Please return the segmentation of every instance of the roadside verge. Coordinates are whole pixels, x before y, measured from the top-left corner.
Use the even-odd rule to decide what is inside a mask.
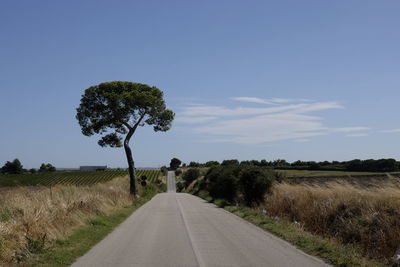
[[[360,248],[355,245],[347,245],[338,243],[334,240],[313,234],[305,231],[295,224],[277,218],[273,218],[256,209],[242,206],[228,206],[226,201],[218,199],[213,200],[206,192],[201,191],[197,196],[224,209],[265,230],[289,242],[306,253],[310,255],[316,256],[322,259],[326,262],[335,266],[344,266],[348,267],[355,266],[375,267],[387,265],[363,256]]]
[[[90,218],[87,225],[82,226],[76,229],[73,233],[63,240],[56,241],[54,245],[47,249],[44,253],[38,254],[30,259],[29,262],[23,262],[29,266],[69,266],[79,257],[83,255],[106,236],[135,211],[161,191],[154,186],[144,191],[141,197],[135,200],[133,204],[117,210],[108,215],[101,215]]]

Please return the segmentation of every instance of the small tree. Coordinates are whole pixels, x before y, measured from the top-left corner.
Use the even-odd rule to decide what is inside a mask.
[[[181,159],[180,161],[178,158],[173,158],[172,160],[171,158],[170,165],[170,169],[175,170],[180,167],[181,163]]]
[[[48,164],[42,163],[39,169],[39,172],[52,172],[56,171],[56,168],[52,165],[49,163]]]
[[[89,87],[82,96],[80,105],[77,109],[77,113],[76,117],[80,125],[84,135],[89,136],[96,134],[106,134],[97,142],[101,146],[119,147],[124,146],[126,156],[129,168],[130,182],[130,192],[136,195],[136,185],[135,170],[132,152],[129,146],[129,142],[138,127],[147,124],[153,126],[154,131],[166,131],[170,129],[174,114],[171,110],[166,109],[165,102],[163,98],[163,92],[157,88],[144,84],[120,81],[112,81]],[[125,135],[123,143],[121,141]]]
[[[19,174],[23,173],[24,170],[22,165],[20,161],[17,159],[15,159],[11,162],[7,161],[3,167],[2,167],[1,171],[2,173],[11,174]]]
[[[187,186],[190,184],[200,176],[200,172],[199,169],[195,168],[191,168],[184,172],[182,178],[185,182]]]
[[[238,190],[237,174],[239,171],[239,165],[235,165],[231,164],[226,166],[220,165],[211,167],[207,172],[205,176],[205,184],[206,182],[211,197],[215,199],[219,198],[229,200],[227,201],[231,202],[236,198]]]
[[[259,204],[264,201],[264,196],[271,186],[274,178],[271,173],[267,172],[260,167],[254,166],[243,167],[239,174],[239,178],[238,182],[239,184],[239,188],[243,195],[245,201],[247,205],[251,206],[255,204]]]

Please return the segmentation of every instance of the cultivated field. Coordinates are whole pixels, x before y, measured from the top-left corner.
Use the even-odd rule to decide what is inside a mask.
[[[111,171],[61,171],[46,173],[24,174],[15,174],[0,175],[0,186],[6,187],[17,186],[35,186],[39,185],[46,186],[52,186],[58,184],[81,185],[90,185],[109,181],[115,178],[128,175],[128,172],[124,170],[113,170]],[[149,182],[154,182],[159,176],[161,172],[158,170],[136,170],[137,177],[139,178],[143,175],[147,176]]]

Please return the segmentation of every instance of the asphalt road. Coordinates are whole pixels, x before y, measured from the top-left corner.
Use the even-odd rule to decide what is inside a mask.
[[[286,242],[230,213],[189,194],[175,193],[175,177],[173,172],[168,172],[168,192],[159,194],[139,209],[103,240],[82,257],[77,260],[72,266],[141,266],[145,267],[166,266],[170,267],[197,266],[299,266],[329,266],[320,260],[302,252]]]

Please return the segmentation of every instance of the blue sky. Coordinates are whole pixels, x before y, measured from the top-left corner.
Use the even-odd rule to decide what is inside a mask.
[[[127,163],[122,149],[102,148],[97,145],[98,137],[83,137],[74,115],[84,89],[104,81],[121,80],[140,82],[156,86],[164,91],[168,107],[176,112],[176,120],[168,133],[154,133],[149,126],[139,129],[131,143],[138,167],[167,165],[173,156],[188,162],[236,158],[240,159],[335,160],[347,160],[355,158],[400,158],[400,119],[398,115],[400,92],[400,1],[227,1],[4,1],[0,2],[0,126],[0,164],[18,157],[26,167],[37,167],[43,162],[49,162],[58,167],[73,167],[96,164],[124,167]]]

